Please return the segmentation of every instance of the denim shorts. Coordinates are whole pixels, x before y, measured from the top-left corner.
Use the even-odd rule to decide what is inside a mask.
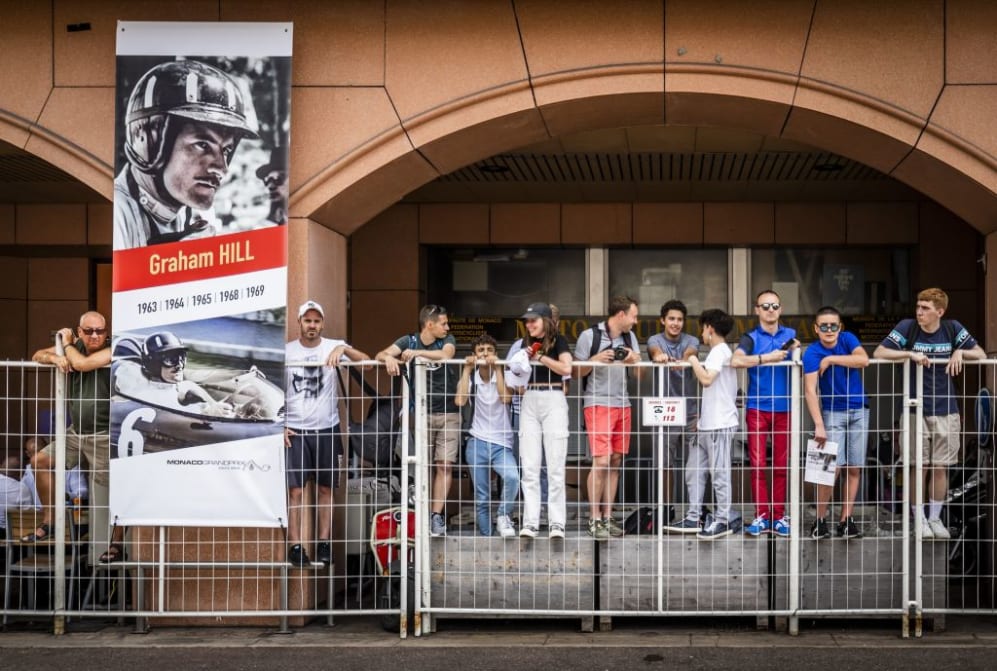
[[[868,408],[856,408],[842,411],[824,411],[823,418],[828,440],[838,443],[837,466],[846,466],[861,467],[865,465],[867,450],[869,416],[870,412]]]

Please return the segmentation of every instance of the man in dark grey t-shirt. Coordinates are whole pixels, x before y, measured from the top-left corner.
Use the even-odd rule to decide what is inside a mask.
[[[458,459],[461,433],[459,410],[453,402],[459,374],[440,362],[455,358],[456,340],[450,333],[446,308],[436,305],[426,305],[419,312],[420,333],[403,336],[376,355],[376,360],[383,362],[388,374],[394,376],[400,374],[400,364],[406,364],[418,357],[428,361],[427,373],[430,398],[428,436],[434,467],[431,502],[431,533],[435,536],[446,535],[446,525],[443,513],[452,478],[453,465]]]
[[[681,469],[689,448],[696,440],[696,427],[698,419],[698,385],[691,367],[684,363],[691,356],[698,353],[700,342],[696,336],[683,332],[688,309],[682,301],[673,299],[663,303],[660,312],[660,322],[664,330],[650,337],[647,344],[649,358],[655,363],[678,364],[666,368],[663,373],[663,384],[658,388],[661,372],[655,371],[655,396],[676,398],[681,397],[686,398],[686,424],[684,428],[671,427],[664,430],[664,442],[655,453],[661,455],[661,466],[665,469],[664,488],[664,501],[672,503],[673,477],[673,466]]]

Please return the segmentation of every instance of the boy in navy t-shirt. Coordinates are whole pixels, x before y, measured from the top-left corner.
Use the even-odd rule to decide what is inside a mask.
[[[948,295],[939,288],[929,288],[918,293],[915,320],[906,319],[897,324],[874,352],[874,357],[898,361],[906,359],[925,367],[923,378],[924,393],[922,430],[925,442],[921,445],[929,503],[928,516],[915,504],[916,521],[921,525],[922,538],[949,539],[951,534],[939,517],[948,487],[947,467],[959,460],[961,425],[952,378],[961,373],[963,360],[977,360],[985,358],[985,352],[958,321],[941,319],[948,307]],[[913,413],[912,422],[907,428],[914,436]],[[944,368],[939,365],[943,360],[948,360]],[[916,397],[916,388],[911,391]]]

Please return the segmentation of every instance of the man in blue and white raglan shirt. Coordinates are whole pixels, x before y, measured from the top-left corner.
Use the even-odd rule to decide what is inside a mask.
[[[920,524],[923,538],[948,539],[951,535],[939,516],[948,488],[947,466],[958,462],[960,446],[961,425],[952,378],[961,373],[963,360],[977,360],[985,358],[985,352],[958,321],[941,319],[948,307],[948,295],[939,288],[929,288],[918,293],[915,319],[905,319],[898,323],[874,352],[874,357],[898,361],[906,359],[925,367],[923,378],[924,391],[922,428],[924,441],[921,445],[929,504],[927,516],[915,506],[915,521]],[[914,421],[916,415],[911,412],[910,436],[916,435]],[[915,377],[911,375],[912,395],[916,395]],[[942,368],[940,364],[946,360],[947,364]]]

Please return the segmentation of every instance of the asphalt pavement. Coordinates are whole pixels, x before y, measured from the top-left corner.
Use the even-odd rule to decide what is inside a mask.
[[[63,636],[53,636],[47,624],[13,623],[0,637],[0,666],[10,670],[123,669],[149,671],[298,668],[347,670],[391,668],[395,671],[513,669],[663,671],[674,669],[765,669],[827,668],[886,671],[922,668],[992,669],[997,648],[997,616],[948,616],[944,633],[926,630],[921,638],[901,638],[900,620],[848,621],[801,620],[800,635],[755,630],[754,620],[652,619],[614,619],[612,631],[580,632],[577,620],[440,620],[435,634],[404,639],[383,632],[373,617],[338,618],[334,627],[315,623],[286,634],[257,627],[229,628],[172,628],[153,625],[147,633],[134,633],[133,627],[92,621],[71,622]]]

